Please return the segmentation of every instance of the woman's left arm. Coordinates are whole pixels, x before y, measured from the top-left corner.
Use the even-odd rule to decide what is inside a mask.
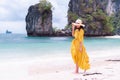
[[[74,23],[75,26],[86,26],[84,24],[80,24]]]
[[[80,53],[82,50],[82,42],[80,42]]]

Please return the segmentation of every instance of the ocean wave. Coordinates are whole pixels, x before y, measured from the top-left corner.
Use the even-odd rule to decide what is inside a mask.
[[[116,35],[114,36],[106,36],[103,38],[120,38],[120,35]]]
[[[68,40],[68,38],[66,37],[53,37],[49,39],[53,40]]]

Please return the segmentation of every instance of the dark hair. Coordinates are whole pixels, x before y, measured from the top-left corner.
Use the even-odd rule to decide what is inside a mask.
[[[74,30],[79,29],[77,30],[83,29],[84,31],[84,27],[82,26],[81,25],[78,29],[76,26]]]

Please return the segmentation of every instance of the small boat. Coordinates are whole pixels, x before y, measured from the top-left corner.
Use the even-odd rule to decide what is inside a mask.
[[[13,32],[6,30],[6,34],[11,34]]]

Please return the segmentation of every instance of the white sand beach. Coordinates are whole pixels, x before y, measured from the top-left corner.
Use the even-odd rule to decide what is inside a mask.
[[[112,50],[112,52],[111,51],[107,51],[103,52],[101,50],[101,54],[107,54],[106,56],[101,56],[94,54],[97,56],[91,56],[90,54],[90,59],[91,69],[87,71],[87,75],[85,76],[83,76],[82,72],[84,71],[80,70],[78,71],[81,73],[77,74],[73,74],[74,70],[75,65],[74,65],[72,60],[70,54],[69,54],[65,56],[58,56],[60,57],[55,56],[49,57],[51,56],[45,56],[41,58],[37,57],[32,58],[18,59],[12,59],[8,60],[0,61],[0,80],[119,80],[120,68],[120,56],[119,54],[115,54],[113,52],[118,53],[120,53],[120,51],[116,51],[116,52]],[[114,55],[108,55],[108,52],[109,54],[113,54]],[[107,60],[109,61],[106,61]]]

